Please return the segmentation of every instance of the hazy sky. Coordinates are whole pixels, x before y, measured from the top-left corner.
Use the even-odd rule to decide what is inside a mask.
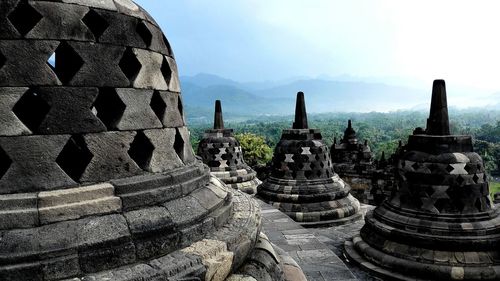
[[[498,32],[500,25],[500,0],[461,1],[455,0],[243,0],[136,0],[154,16],[162,27],[172,45],[182,75],[191,75],[202,72],[210,73],[241,81],[277,80],[300,76],[316,77],[322,75],[336,76],[345,74],[360,77],[399,77],[423,81],[430,87],[433,78],[445,78],[450,84],[475,87],[494,92],[500,90],[500,36]]]

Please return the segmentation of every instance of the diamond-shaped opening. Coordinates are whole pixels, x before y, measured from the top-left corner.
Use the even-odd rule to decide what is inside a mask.
[[[459,185],[462,185],[465,181],[465,179],[460,175],[459,175],[456,180]]]
[[[472,167],[468,164],[466,164],[464,168],[465,171],[467,171],[467,173],[470,173],[472,169]]]
[[[10,167],[10,166],[12,163],[12,161],[2,148],[0,148],[0,179],[3,177]]]
[[[91,10],[84,16],[82,20],[84,23],[89,29],[93,34],[96,40],[100,39],[99,38],[105,31],[109,26],[108,22],[98,13],[93,9],[89,9]]]
[[[318,170],[316,173],[317,177],[321,177],[322,174],[321,170]]]
[[[140,63],[132,49],[133,48],[127,48],[119,64],[119,66],[128,79],[131,81],[135,80],[142,67],[141,63]]]
[[[155,149],[155,148],[151,142],[143,132],[139,131],[130,146],[128,153],[133,160],[144,170],[148,170],[151,158]]]
[[[18,117],[20,121],[24,123],[32,132],[36,132],[38,128],[43,121],[45,117],[48,114],[50,107],[44,99],[34,90],[29,90],[23,95],[15,105],[12,110],[14,114]]]
[[[450,173],[454,170],[454,167],[450,165],[447,165],[446,170],[449,174]]]
[[[66,42],[62,42],[48,60],[47,63],[52,69],[56,74],[60,81],[64,84],[68,84],[82,67],[84,63],[82,59],[74,49]]]
[[[117,125],[122,117],[125,110],[126,106],[122,101],[114,89],[106,88],[104,89],[100,89],[99,94],[96,100],[93,105],[92,111],[95,112],[96,116],[104,123],[108,130],[116,129]]]
[[[6,61],[5,55],[4,57],[3,55],[0,51],[0,69],[5,65]]]
[[[168,62],[166,58],[164,56],[162,64],[161,69],[162,74],[167,84],[170,84],[171,79],[172,75],[172,71]]]
[[[174,144],[174,149],[181,160],[184,161],[184,141],[181,134],[180,135],[179,129],[176,129],[176,132]]]
[[[61,168],[64,172],[74,180],[78,182],[82,176],[93,157],[93,155],[88,149],[83,137],[84,136],[76,135],[70,138],[57,158],[56,162]]]
[[[43,17],[41,14],[26,1],[20,1],[16,7],[8,16],[8,18],[21,35],[24,36],[32,30],[38,23]]]
[[[146,47],[149,47],[151,45],[152,39],[152,34],[147,26],[144,22],[145,21],[140,21],[137,26],[136,31],[138,34],[142,39],[146,45]]]
[[[163,40],[167,48],[168,52],[169,55],[173,57],[173,54],[170,44],[165,35],[163,35]]]
[[[183,117],[183,104],[182,99],[180,95],[178,95],[178,109],[181,117]]]
[[[164,101],[161,95],[158,91],[155,91],[151,100],[150,105],[152,109],[160,120],[163,121],[166,111],[167,105]]]
[[[474,174],[473,179],[473,181],[477,184],[480,178],[476,175],[478,174]]]

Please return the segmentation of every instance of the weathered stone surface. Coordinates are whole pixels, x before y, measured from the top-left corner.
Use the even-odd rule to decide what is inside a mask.
[[[29,4],[41,15],[41,20],[26,34],[26,38],[41,39],[54,39],[59,40],[63,39],[82,40],[94,40],[94,37],[92,33],[81,21],[89,10],[89,8],[84,6],[76,6],[71,9],[67,9],[67,5],[62,3],[50,2],[34,1]]]
[[[201,205],[199,200],[190,195],[178,199],[170,201],[164,204],[170,214],[172,219],[176,224],[181,225],[186,225],[195,221],[202,217],[204,214],[209,213],[207,209]]]
[[[178,149],[177,153],[181,160],[187,165],[194,162],[196,159],[193,150],[192,146],[190,144],[190,134],[187,128],[188,127],[182,127],[175,129],[177,130],[176,141],[174,145],[175,148],[177,143],[177,146],[176,150]]]
[[[125,110],[117,126],[118,130],[130,130],[150,128],[161,128],[162,124],[155,114],[150,105],[153,91],[132,89],[117,89],[117,94],[125,105]]]
[[[164,56],[158,53],[154,53],[147,50],[137,49],[132,49],[142,67],[135,78],[132,82],[132,86],[136,88],[141,88],[163,90],[168,90],[169,88],[165,79],[163,75],[162,71]]]
[[[6,0],[0,2],[0,38],[19,38],[20,36],[19,32],[17,30],[10,20],[8,19],[8,15],[13,11],[17,4],[18,4],[19,0]]]
[[[41,123],[36,133],[47,134],[72,134],[85,132],[89,133],[106,131],[106,127],[91,111],[93,104],[97,97],[98,93],[97,88],[72,88],[68,87],[48,88],[42,87],[36,91],[47,103],[50,108],[46,116]]]
[[[155,149],[152,153],[147,170],[154,172],[161,172],[175,169],[184,165],[176,153],[174,146],[176,130],[172,128],[164,128],[166,129],[154,130],[147,130],[143,132],[148,138]]]
[[[36,193],[28,193],[22,194],[0,195],[0,229],[25,228],[34,227],[38,225],[39,221],[39,215],[37,207],[37,197]]]
[[[38,196],[39,219],[42,224],[45,224],[60,221],[74,219],[91,215],[101,215],[109,213],[121,211],[121,201],[119,197],[114,196],[114,187],[109,184],[102,184],[69,189],[45,192],[40,192]]]
[[[97,8],[102,9],[116,11],[116,7],[113,0],[60,0],[64,3],[76,4],[81,5]]]
[[[185,125],[182,109],[182,103],[180,99],[180,94],[166,91],[159,91],[158,94],[163,104],[158,106],[162,107],[161,108],[159,116],[162,122],[165,127],[181,127]]]
[[[173,229],[173,223],[172,218],[170,214],[165,207],[151,207],[149,208],[144,208],[139,210],[131,211],[127,212],[124,214],[130,228],[131,233],[135,235],[139,235],[159,231],[168,231]]]
[[[231,271],[233,259],[233,253],[227,250],[227,245],[222,241],[204,239],[204,240],[197,242],[186,248],[181,251],[187,253],[191,253],[202,257],[202,263],[206,266],[207,270],[205,277],[205,280],[222,281],[228,276]]]
[[[0,40],[0,52],[5,59],[5,64],[0,67],[0,86],[15,86],[38,85],[58,85],[61,83],[47,63],[48,59],[55,51],[59,43],[56,41],[40,41],[18,40],[14,41],[10,40]],[[23,59],[28,57],[29,60]]]
[[[67,44],[81,57],[83,64],[72,79],[67,83],[72,86],[86,86],[91,85],[99,87],[126,87],[129,85],[129,81],[121,69],[119,64],[125,51],[125,47],[115,46],[104,44],[98,44],[98,43],[90,45],[88,43],[78,42],[72,42]]]
[[[88,148],[94,156],[86,168],[80,179],[83,182],[89,182],[104,181],[112,179],[136,175],[141,173],[142,171],[127,153],[135,135],[135,132],[106,132],[108,133],[89,134],[84,136]]]
[[[177,65],[174,59],[171,58],[167,56],[164,57],[167,63],[171,73],[169,79],[165,79],[168,85],[168,90],[174,92],[180,93],[180,81],[178,76],[178,72]],[[165,67],[167,67],[166,64]]]
[[[0,193],[11,193],[41,191],[54,189],[60,187],[68,187],[76,184],[55,162],[64,145],[70,137],[62,134],[55,136],[44,136],[0,137],[0,146],[12,161],[11,166],[0,180]]]
[[[19,119],[13,111],[13,109],[16,104],[22,96],[28,89],[24,87],[16,88],[11,88],[5,87],[0,89],[0,135],[4,136],[27,135],[32,133]]]
[[[139,20],[135,18],[132,18],[122,14],[118,14],[114,12],[111,12],[99,10],[94,10],[103,20],[106,24],[106,29],[104,29],[98,39],[102,43],[110,43],[119,45],[130,46],[141,48],[147,47],[143,39],[142,39],[137,31],[137,27]]]

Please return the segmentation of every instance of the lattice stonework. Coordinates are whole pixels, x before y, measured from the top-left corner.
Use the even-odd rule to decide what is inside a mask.
[[[184,123],[178,90],[177,74],[169,44],[154,21],[146,14],[117,13],[113,1],[100,1],[112,3],[92,6],[72,5],[46,1],[9,1],[0,12],[3,25],[0,29],[0,103],[4,109],[0,114],[0,136],[19,136],[18,140],[21,144],[30,135],[73,135],[70,143],[79,138],[81,150],[92,150],[94,154],[109,153],[107,143],[103,142],[97,147],[90,147],[85,134],[92,133],[108,134],[119,131],[133,139],[131,151],[133,165],[140,167],[142,171],[150,171],[149,159],[156,149],[142,132],[134,140],[137,130],[183,127]],[[60,141],[60,149],[64,152],[58,158],[62,163],[62,171],[77,182],[82,182],[80,177],[86,167],[69,167],[66,153],[77,149]],[[187,134],[176,133],[175,143],[171,148],[183,162],[191,162],[194,158],[188,149],[184,152],[184,143],[188,143]],[[7,183],[0,180],[0,188],[7,185],[15,186],[19,189],[36,191],[44,189],[44,183],[23,186],[23,182],[30,182],[25,179]],[[15,152],[3,147],[7,160]],[[141,172],[130,169],[122,174],[134,175]],[[26,145],[27,154],[35,149]],[[90,174],[85,180],[95,181]],[[0,193],[15,192],[0,189]],[[114,178],[116,171],[106,177]],[[15,180],[17,175],[11,175],[10,179]],[[87,164],[93,161],[82,161]],[[118,166],[124,163],[113,163]]]
[[[256,244],[261,226],[258,206],[247,196],[211,177],[208,168],[195,158],[184,119],[177,67],[169,42],[150,15],[130,0],[0,0],[0,229],[2,240],[0,244],[0,281],[21,280],[203,280],[213,272],[222,279],[242,265]],[[207,239],[225,251],[204,248],[195,252],[188,250],[206,244]],[[206,268],[207,259],[219,260],[221,253],[229,257],[224,264],[217,263]]]

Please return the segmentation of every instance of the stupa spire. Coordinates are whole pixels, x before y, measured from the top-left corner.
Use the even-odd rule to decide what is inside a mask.
[[[214,129],[224,129],[224,124],[222,110],[221,102],[220,100],[216,100],[215,105],[214,124]]]
[[[308,125],[306,108],[305,104],[304,93],[302,92],[298,92],[297,95],[296,103],[295,116],[295,120],[293,124],[293,129],[308,129]]]
[[[432,96],[429,119],[428,117],[427,122],[426,134],[431,135],[449,135],[450,133],[448,112],[446,90],[445,80],[435,80],[433,84]]]

